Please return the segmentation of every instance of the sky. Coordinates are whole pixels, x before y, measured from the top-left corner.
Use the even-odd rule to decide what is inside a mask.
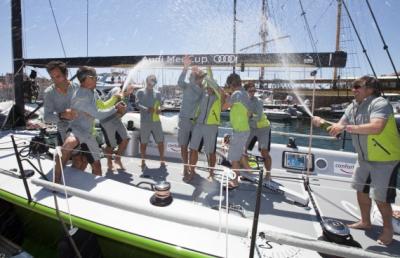
[[[67,57],[84,56],[104,56],[119,55],[233,53],[232,37],[233,0],[86,0],[51,0],[53,8]],[[268,0],[268,23],[269,39],[288,35],[288,38],[268,44],[268,52],[313,52],[313,45],[318,52],[331,52],[335,51],[336,0]],[[48,0],[21,0],[23,7],[23,21],[24,55],[29,58],[64,57],[62,49]],[[364,0],[346,0],[349,10],[378,75],[394,73],[386,53],[383,50],[383,44]],[[396,67],[400,71],[400,35],[397,30],[400,25],[400,0],[369,0]],[[259,35],[261,16],[261,0],[237,0],[237,52],[241,53],[260,53],[260,48],[254,48],[241,52],[240,49],[260,41]],[[343,50],[349,53],[348,68],[344,75],[355,76],[372,73],[363,54],[354,32],[349,23],[348,18],[344,17],[341,39]],[[11,0],[0,0],[0,74],[12,72],[11,15]],[[307,77],[306,69],[299,68],[294,70],[267,69],[267,77]],[[176,82],[179,71],[163,72],[163,83]],[[302,3],[314,43],[312,44],[301,13],[300,2]],[[258,70],[246,70],[242,77],[257,77]],[[331,77],[332,69],[323,69],[319,77]],[[140,81],[147,72],[137,72],[136,77]],[[39,71],[39,76],[46,76],[46,71]],[[219,81],[224,79],[220,74]],[[87,24],[89,28],[87,36]]]

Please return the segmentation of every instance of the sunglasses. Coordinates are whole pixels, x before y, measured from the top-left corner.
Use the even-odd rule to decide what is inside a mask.
[[[353,85],[352,88],[357,90],[358,89],[362,87],[359,85]]]
[[[86,77],[88,78],[97,79],[97,76],[87,75]]]
[[[250,90],[247,92],[254,93],[257,91],[255,90]]]

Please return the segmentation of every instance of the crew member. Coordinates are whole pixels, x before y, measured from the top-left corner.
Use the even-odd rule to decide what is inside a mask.
[[[77,117],[70,123],[67,136],[62,147],[62,159],[60,165],[58,154],[56,158],[55,176],[54,181],[60,184],[61,180],[61,166],[64,166],[69,159],[72,151],[75,148],[80,144],[85,144],[88,149],[87,155],[88,161],[92,167],[92,173],[99,176],[102,175],[100,161],[101,151],[93,133],[94,118],[102,119],[118,112],[122,113],[125,109],[120,106],[106,110],[99,111],[96,105],[96,97],[95,92],[97,77],[95,69],[87,66],[81,66],[77,72],[77,77],[81,84],[80,88],[73,95],[71,102],[71,109],[77,112]]]
[[[263,105],[261,101],[255,96],[256,89],[254,83],[247,83],[244,87],[247,92],[248,92],[250,101],[249,102],[249,109],[252,115],[249,120],[250,130],[250,135],[247,141],[246,145],[247,149],[252,149],[255,143],[258,141],[258,147],[261,153],[261,155],[264,161],[264,165],[266,170],[265,179],[270,181],[271,172],[271,168],[272,160],[269,152],[270,148],[270,140],[271,132],[270,123],[263,111]]]
[[[180,76],[178,80],[178,86],[182,89],[183,93],[181,107],[179,115],[178,132],[178,143],[181,149],[181,155],[184,166],[183,177],[186,181],[188,178],[188,147],[192,134],[195,122],[195,113],[200,101],[203,91],[201,82],[206,74],[205,73],[201,74],[199,69],[195,65],[192,69],[190,76],[189,83],[185,82],[186,75],[189,67],[191,64],[191,60],[189,56],[185,56],[183,60],[184,67]]]
[[[240,77],[238,74],[232,73],[227,78],[226,84],[231,88],[232,94],[230,98],[226,102],[223,109],[230,107],[230,122],[233,129],[233,133],[230,141],[230,145],[228,153],[228,158],[231,162],[232,168],[236,175],[234,179],[229,181],[229,188],[232,189],[238,187],[239,183],[239,178],[240,172],[236,169],[240,169],[240,164],[246,169],[250,169],[246,154],[246,143],[250,133],[249,118],[250,114],[249,107],[249,96],[242,86]]]
[[[79,87],[79,85],[68,80],[68,70],[66,64],[60,61],[50,61],[47,66],[47,70],[53,82],[44,92],[44,121],[47,123],[56,123],[57,127],[57,145],[62,146],[65,140],[70,121],[77,117],[77,113],[70,108],[72,96]],[[86,157],[79,152],[77,152],[72,155],[72,166],[83,171],[86,167],[87,163]]]
[[[381,88],[379,82],[375,77],[363,76],[353,82],[352,91],[355,97],[353,101],[347,108],[344,114],[338,123],[333,124],[328,130],[331,135],[336,136],[344,130],[351,134],[353,145],[358,155],[358,159],[355,168],[352,180],[352,186],[357,192],[357,198],[361,213],[361,220],[350,225],[351,228],[367,230],[371,229],[370,211],[371,209],[371,199],[374,199],[382,216],[383,222],[383,230],[377,240],[379,244],[386,245],[390,244],[393,238],[392,213],[391,203],[395,202],[396,190],[396,182],[400,161],[400,136],[397,130],[392,107],[388,101],[381,96]],[[313,121],[316,126],[320,126],[325,121],[319,117],[314,117]]]
[[[193,137],[190,143],[190,167],[188,175],[183,179],[186,181],[190,181],[193,177],[195,173],[195,166],[198,160],[198,152],[204,144],[204,151],[207,155],[210,174],[209,178],[212,179],[214,173],[212,168],[215,167],[216,159],[216,144],[218,132],[218,127],[220,124],[221,102],[221,95],[219,87],[215,81],[211,77],[206,77],[202,83],[205,90],[202,96],[198,110],[198,115],[196,118],[196,124],[193,131]]]
[[[149,75],[146,79],[146,87],[142,89],[137,91],[136,100],[137,98],[138,105],[137,105],[140,111],[140,147],[142,162],[142,168],[143,170],[146,166],[145,160],[146,156],[146,150],[149,139],[152,133],[154,139],[157,144],[159,152],[160,158],[160,165],[165,167],[164,152],[164,136],[159,114],[161,113],[160,107],[161,105],[161,93],[153,89],[157,83],[156,75]]]

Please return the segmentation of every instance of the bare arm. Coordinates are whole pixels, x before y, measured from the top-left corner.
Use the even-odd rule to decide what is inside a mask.
[[[384,128],[386,124],[387,120],[383,118],[371,118],[370,122],[366,124],[356,125],[349,125],[346,127],[346,131],[356,134],[380,134]]]
[[[186,75],[189,67],[191,64],[191,60],[189,56],[188,55],[185,55],[184,59],[183,57],[183,69],[181,75],[179,77],[178,82],[178,86],[183,89],[187,87],[188,85],[189,84],[185,82]]]

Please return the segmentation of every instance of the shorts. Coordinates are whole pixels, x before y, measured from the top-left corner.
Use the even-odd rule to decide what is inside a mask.
[[[202,146],[202,142],[204,145],[204,151],[206,154],[210,154],[215,152],[216,150],[216,146],[218,130],[218,126],[214,125],[196,124],[193,130],[193,136],[190,143],[190,149],[200,151],[200,150]]]
[[[69,128],[69,122],[68,122],[62,121],[64,122],[59,122],[57,125],[58,138],[57,138],[59,146],[63,146],[62,145],[67,135]]]
[[[102,155],[101,149],[99,147],[98,143],[95,138],[94,136],[81,134],[80,132],[71,130],[67,135],[67,137],[72,136],[76,138],[77,138],[81,145],[87,144],[86,145],[88,150],[86,154],[89,163],[92,164],[93,162],[101,159]]]
[[[230,145],[228,153],[228,160],[233,161],[240,161],[241,157],[246,153],[246,144],[248,137],[249,139],[250,131],[246,131],[244,132],[233,132],[233,133],[230,139]]]
[[[105,140],[107,146],[113,148],[120,144],[122,140],[128,139],[127,129],[126,129],[121,120],[117,117],[115,117],[115,118],[101,124],[101,129],[103,133]]]
[[[150,135],[152,134],[154,139],[157,144],[163,142],[164,140],[164,136],[161,124],[161,122],[141,122],[140,131],[140,142],[143,144],[147,144],[149,141]]]
[[[253,128],[250,130],[250,134],[248,140],[247,138],[246,147],[248,150],[252,150],[256,141],[258,141],[258,146],[259,150],[264,149],[270,151],[271,137],[271,129],[270,127],[267,127],[263,128]]]
[[[400,167],[400,161],[382,162],[371,162],[362,160],[358,160],[355,166],[352,181],[352,187],[359,192],[370,193],[371,198],[378,201],[386,203],[394,203],[396,195],[396,184],[398,172]],[[372,188],[372,191],[369,190]]]
[[[186,118],[179,118],[178,127],[178,142],[180,146],[188,146],[191,138],[194,127],[194,123],[192,119]]]

